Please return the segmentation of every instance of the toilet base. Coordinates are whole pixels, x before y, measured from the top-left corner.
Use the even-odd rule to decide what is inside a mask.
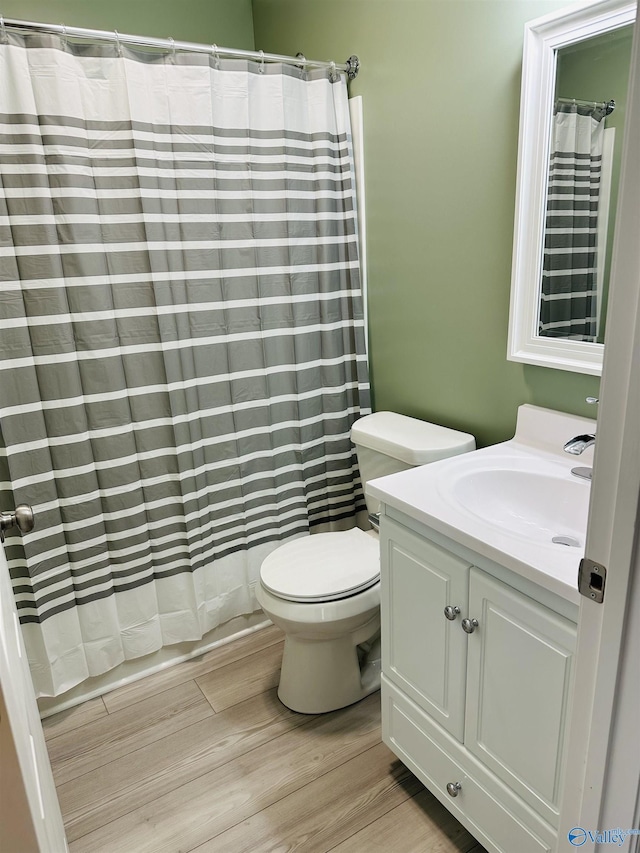
[[[356,595],[338,600],[302,603],[281,599],[273,595],[260,583],[256,584],[255,595],[264,612],[285,634],[283,657],[278,695],[283,704],[296,712],[310,714],[326,713],[353,704],[378,689],[380,684],[380,581]]]
[[[285,706],[296,712],[307,714],[326,713],[353,704],[380,688],[380,658],[378,641],[366,655],[362,650],[359,656],[359,644],[376,637],[381,623],[378,612],[356,633],[331,639],[323,638],[316,639],[288,634],[285,639],[278,697]]]

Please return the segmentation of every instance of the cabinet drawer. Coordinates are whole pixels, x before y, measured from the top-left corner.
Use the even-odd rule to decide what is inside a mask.
[[[543,840],[511,814],[471,775],[462,768],[426,731],[429,725],[422,711],[383,678],[382,694],[383,716],[383,740],[429,789],[491,853],[551,853],[552,839]],[[459,782],[462,788],[454,799],[447,794],[446,785],[450,782]]]

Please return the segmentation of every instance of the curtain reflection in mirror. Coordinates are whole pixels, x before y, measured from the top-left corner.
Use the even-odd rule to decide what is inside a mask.
[[[600,200],[603,143],[607,105],[601,104],[564,103],[558,99],[554,108],[543,256],[539,328],[539,335],[591,342],[596,342],[598,330],[597,267],[597,231]]]

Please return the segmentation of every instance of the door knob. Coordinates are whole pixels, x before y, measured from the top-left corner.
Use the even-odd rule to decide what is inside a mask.
[[[462,786],[460,782],[449,782],[446,786],[447,793],[452,797],[457,797],[460,790],[461,790]]]
[[[31,531],[34,527],[34,516],[32,508],[26,504],[19,504],[12,513],[0,512],[0,541],[4,543],[4,535],[6,531],[14,526],[18,527],[21,533],[26,533]]]
[[[462,620],[461,625],[464,631],[469,634],[472,634],[479,625],[478,619],[474,618],[470,619],[466,618]]]
[[[451,621],[455,620],[460,613],[460,607],[456,605],[452,606],[453,605],[449,605],[444,608],[444,614],[447,619]]]

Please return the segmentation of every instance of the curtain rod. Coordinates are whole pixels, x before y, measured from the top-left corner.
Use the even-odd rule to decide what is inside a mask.
[[[160,50],[205,53],[218,57],[237,58],[268,62],[291,64],[299,67],[324,68],[337,72],[344,72],[351,80],[357,76],[360,62],[357,56],[353,55],[344,63],[310,60],[306,59],[302,53],[295,57],[269,53],[262,51],[250,51],[220,47],[214,44],[208,45],[176,40],[172,38],[162,39],[120,33],[116,30],[110,31],[87,29],[55,24],[6,19],[0,15],[0,41],[6,41],[6,28],[30,31],[40,31],[76,39],[109,42],[155,48]]]
[[[558,98],[555,100],[559,103],[570,104],[575,104],[581,106],[601,107],[605,113],[605,115],[609,115],[614,111],[616,104],[614,99],[612,99],[607,102],[598,102],[567,98]]]

